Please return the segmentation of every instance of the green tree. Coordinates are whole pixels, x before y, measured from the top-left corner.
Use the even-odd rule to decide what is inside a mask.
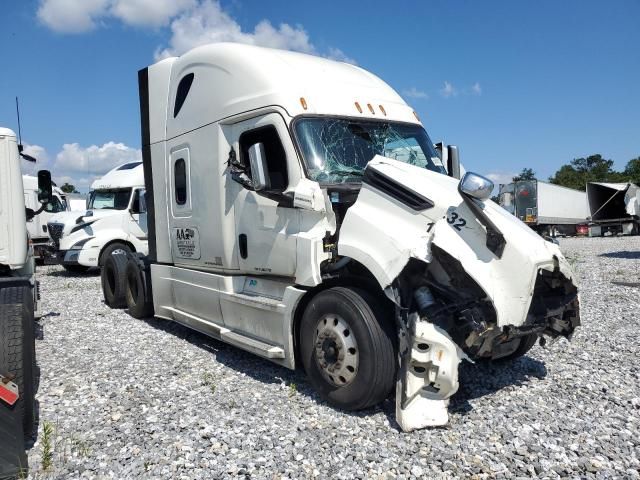
[[[76,190],[75,186],[66,182],[60,187],[63,192],[68,193],[80,193]]]
[[[625,180],[630,181],[636,184],[640,185],[640,156],[629,161],[626,166],[623,172],[623,176],[625,177]]]
[[[521,172],[516,176],[512,178],[513,182],[529,180],[534,180],[536,179],[536,175],[534,171],[530,168],[523,168]]]
[[[567,165],[563,165],[549,180],[551,183],[575,189],[585,191],[587,182],[600,181],[605,181],[614,182],[621,181],[623,175],[619,172],[613,170],[613,161],[605,159],[599,154],[574,159]]]

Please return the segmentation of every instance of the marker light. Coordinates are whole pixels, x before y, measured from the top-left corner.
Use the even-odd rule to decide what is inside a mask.
[[[375,112],[371,104],[367,104],[369,111],[373,114],[375,114]]]
[[[304,97],[300,97],[300,103],[303,109],[306,111],[308,107],[307,108],[307,103]]]
[[[362,113],[363,112],[361,107],[359,103],[357,102],[355,102],[355,106],[359,112],[360,113]]]
[[[386,116],[386,112],[383,106],[381,105],[379,105],[379,109],[380,109],[384,116]]]
[[[419,122],[420,120],[420,119],[416,112],[414,110],[413,113],[415,117]]]

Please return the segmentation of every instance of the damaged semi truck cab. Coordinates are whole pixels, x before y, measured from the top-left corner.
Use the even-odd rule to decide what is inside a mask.
[[[494,185],[484,177],[466,172],[461,181],[446,174],[457,170],[455,149],[450,149],[448,170],[412,108],[386,83],[359,67],[302,54],[243,45],[218,44],[199,47],[178,58],[168,58],[139,72],[144,168],[149,216],[149,258],[135,289],[129,281],[128,298],[146,294],[157,316],[173,320],[290,368],[302,365],[315,389],[332,404],[345,409],[361,409],[379,402],[396,389],[397,421],[404,430],[447,423],[447,399],[458,390],[458,363],[463,359],[492,359],[522,356],[541,335],[569,337],[579,323],[578,299],[569,266],[556,245],[547,242],[488,199]]]

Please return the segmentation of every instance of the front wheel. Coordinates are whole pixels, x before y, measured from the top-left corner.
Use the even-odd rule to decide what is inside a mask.
[[[396,368],[395,337],[391,314],[372,296],[364,290],[336,287],[321,292],[312,299],[304,312],[300,327],[300,351],[304,368],[313,387],[323,398],[336,407],[347,410],[360,410],[374,405],[387,398],[394,385]]]

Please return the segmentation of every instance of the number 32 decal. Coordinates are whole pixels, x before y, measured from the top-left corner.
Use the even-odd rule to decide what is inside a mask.
[[[463,227],[465,227],[467,223],[465,219],[459,216],[457,212],[453,211],[449,211],[447,215],[447,222],[454,228],[459,231],[461,231]]]

